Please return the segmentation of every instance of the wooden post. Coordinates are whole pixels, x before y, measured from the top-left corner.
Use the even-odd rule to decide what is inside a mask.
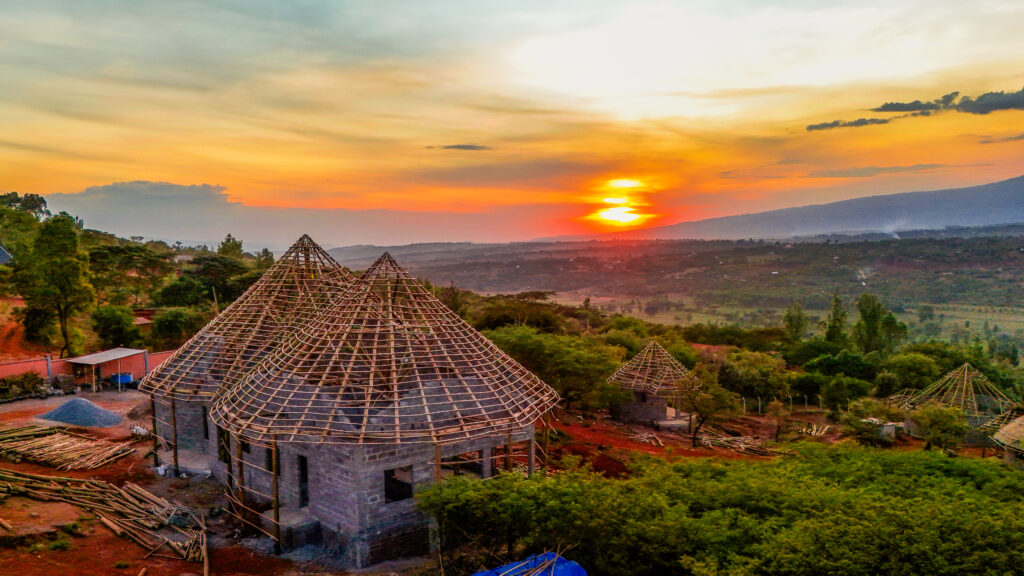
[[[176,401],[174,392],[172,388],[172,392],[170,396],[170,412],[172,431],[172,442],[173,460],[174,476],[177,477],[180,475],[179,466],[178,439],[178,433],[176,423],[176,410],[175,405]]]
[[[241,437],[236,437],[236,447],[237,467],[238,481],[237,479],[238,495],[239,502],[242,507],[241,514],[243,518],[246,516],[245,511],[244,472],[244,457]]]
[[[280,517],[279,480],[279,469],[278,471],[279,460],[278,449],[276,441],[272,441],[271,446],[272,466],[271,464],[272,476],[273,517],[274,522],[275,554],[281,554]]]
[[[159,457],[158,453],[159,445],[159,438],[157,434],[156,402],[154,397],[151,397],[151,419],[153,438],[153,455],[154,467],[159,466]]]
[[[531,437],[529,441],[528,464],[528,475],[531,476],[535,473],[536,463],[536,444],[535,439]]]
[[[512,462],[512,434],[510,433],[507,437],[507,442],[505,448],[505,467],[506,471],[512,471],[513,467]]]
[[[546,420],[543,433],[543,472],[544,477],[547,477],[550,463],[550,436],[551,424],[550,417],[547,417]]]
[[[435,444],[434,465],[434,483],[440,483],[442,476],[442,470],[441,466],[442,458],[442,450],[440,444]]]

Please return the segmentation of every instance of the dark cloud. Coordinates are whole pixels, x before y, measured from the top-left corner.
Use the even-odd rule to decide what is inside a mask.
[[[998,138],[986,138],[979,141],[979,143],[984,144],[1002,143],[1007,142],[1020,141],[1024,140],[1024,133],[1021,134]]]
[[[493,147],[489,146],[474,144],[455,144],[453,145],[431,146],[426,146],[427,149],[457,150],[468,151],[484,151],[493,150]]]
[[[910,172],[932,170],[948,166],[944,164],[917,164],[906,166],[877,166],[855,167],[840,169],[819,171],[808,174],[808,177],[815,178],[860,178],[869,177],[881,174]]]
[[[908,117],[926,117],[945,111],[954,111],[971,114],[983,115],[1002,110],[1024,110],[1024,88],[1016,92],[988,92],[974,98],[967,96],[960,97],[960,91],[952,92],[930,101],[915,100],[911,102],[887,102],[880,106],[872,109],[872,111],[882,113],[888,112],[903,113],[887,119],[871,118],[863,118],[853,121],[837,121],[808,125],[807,131],[826,130],[837,128],[856,127],[878,124],[885,124],[897,119]],[[991,143],[995,141],[986,141],[982,143]]]
[[[890,119],[872,118],[861,118],[853,121],[844,121],[838,120],[830,122],[809,125],[806,127],[807,131],[816,131],[847,127],[859,127],[871,125],[886,124],[890,122]]]

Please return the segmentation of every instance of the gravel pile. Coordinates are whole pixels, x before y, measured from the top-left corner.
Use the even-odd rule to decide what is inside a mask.
[[[102,408],[83,398],[72,398],[57,408],[38,417],[42,419],[83,427],[110,427],[116,425],[122,421],[123,417],[115,413]]]

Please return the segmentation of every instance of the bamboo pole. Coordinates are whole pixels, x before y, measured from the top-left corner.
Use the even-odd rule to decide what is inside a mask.
[[[159,466],[159,456],[158,452],[159,448],[159,437],[157,431],[156,400],[151,395],[151,421],[153,437],[153,456],[154,468]]]
[[[272,477],[273,509],[275,549],[275,554],[281,554],[280,513],[279,482],[279,458],[277,442],[272,440],[270,449],[272,450],[272,463],[271,467]]]

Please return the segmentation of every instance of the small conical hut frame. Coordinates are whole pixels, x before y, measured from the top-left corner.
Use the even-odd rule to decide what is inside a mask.
[[[901,409],[909,410],[931,403],[963,409],[969,425],[973,428],[978,428],[990,420],[1013,408],[1016,403],[988,380],[984,375],[966,363],[917,393],[904,399],[898,404]]]
[[[558,394],[445,306],[386,253],[373,264],[348,292],[303,326],[288,341],[218,399],[212,412],[215,423],[253,443],[291,442],[364,445],[379,443],[444,445],[486,436],[501,436],[531,425],[558,402]]]
[[[140,382],[139,389],[155,398],[191,401],[208,401],[216,395],[224,383],[239,377],[271,349],[297,324],[301,324],[317,305],[334,294],[344,291],[354,281],[354,277],[307,235],[303,236],[252,285],[246,292],[183,345],[170,357]]]
[[[633,401],[624,406],[615,415],[622,420],[647,423],[654,421],[664,420],[668,414],[668,403],[676,403],[685,391],[700,388],[700,383],[693,374],[674,358],[657,342],[652,341],[632,359],[617,370],[607,381],[633,393]]]
[[[626,390],[669,398],[676,398],[686,389],[691,389],[700,386],[699,382],[688,369],[676,360],[657,342],[651,341],[633,358],[617,370],[608,381]]]

